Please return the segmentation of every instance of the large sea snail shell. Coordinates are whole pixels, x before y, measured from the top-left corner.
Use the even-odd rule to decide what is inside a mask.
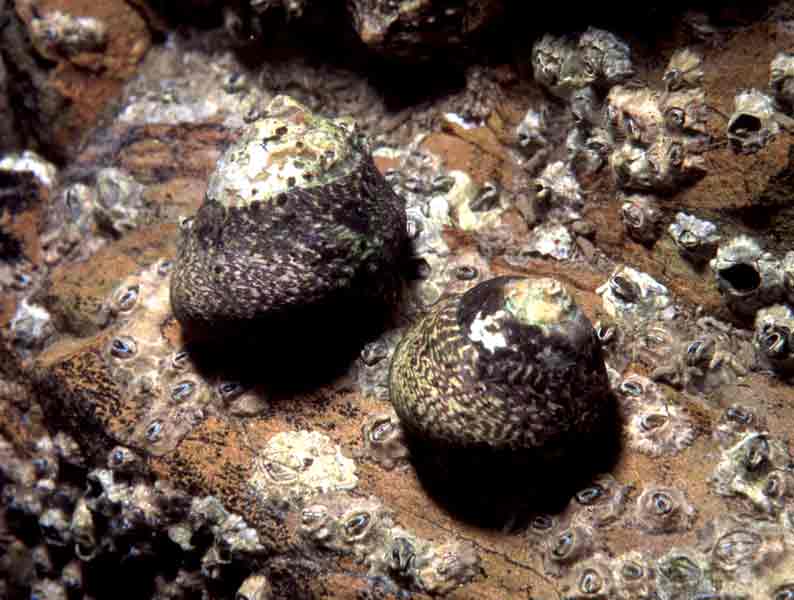
[[[608,380],[599,342],[589,321],[563,286],[556,280],[547,278],[499,277],[482,283],[463,294],[442,299],[406,333],[395,352],[390,372],[390,395],[397,414],[408,431],[428,440],[459,446],[486,446],[494,448],[538,448],[573,435],[592,431],[603,412],[609,389]]]
[[[270,103],[263,118],[252,123],[220,159],[210,179],[205,200],[193,219],[185,220],[171,284],[171,301],[176,317],[184,324],[220,333],[247,329],[251,324],[274,316],[279,320],[295,309],[340,299],[380,297],[395,278],[406,229],[403,203],[376,169],[366,142],[350,119],[334,119],[317,116],[288,96],[278,96]]]

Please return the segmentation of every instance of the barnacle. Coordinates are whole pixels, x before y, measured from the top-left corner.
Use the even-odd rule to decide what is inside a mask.
[[[625,196],[621,209],[622,222],[629,236],[640,243],[651,244],[657,240],[661,232],[662,212],[654,198],[646,195],[633,194]]]
[[[701,262],[711,259],[715,253],[720,239],[716,225],[708,221],[702,220],[683,212],[678,212],[675,217],[675,221],[669,226],[668,231],[682,255],[696,262]]]
[[[658,534],[688,531],[694,523],[696,511],[683,492],[675,488],[648,484],[637,498],[635,507],[634,524],[647,533]]]
[[[701,545],[705,551],[711,554],[713,568],[722,572],[732,579],[744,583],[752,583],[754,577],[761,576],[765,573],[776,571],[787,552],[784,532],[779,526],[752,519],[737,517],[724,517],[708,524],[701,534]]]
[[[742,498],[760,513],[778,515],[794,487],[787,449],[781,441],[764,432],[751,431],[741,435],[734,445],[726,448],[710,479],[716,493],[721,496]]]
[[[460,296],[452,296],[439,302],[407,332],[394,354],[390,376],[391,400],[404,427],[424,438],[462,446],[483,445],[494,447],[539,447],[577,432],[586,433],[594,427],[605,405],[608,383],[599,343],[590,324],[563,286],[555,280],[500,277],[482,283]]]
[[[757,241],[747,236],[738,236],[719,246],[716,257],[710,261],[711,268],[715,275],[717,286],[731,309],[743,316],[752,316],[759,308],[773,304],[782,296],[782,275],[779,261],[769,253],[764,252]]]
[[[706,558],[695,552],[674,548],[664,556],[659,559],[656,565],[659,593],[662,598],[673,600],[683,600],[699,597],[708,597],[716,591],[709,567]]]
[[[644,319],[663,316],[670,313],[673,309],[671,296],[668,289],[648,275],[627,266],[623,266],[615,269],[607,282],[596,290],[602,297],[604,309],[610,316],[619,320]]]
[[[667,91],[676,91],[681,89],[696,88],[701,87],[703,77],[702,58],[699,54],[688,48],[684,48],[675,51],[670,60],[664,74],[663,78]]]
[[[770,73],[769,86],[774,93],[777,100],[790,111],[794,106],[794,55],[790,52],[779,52],[772,61],[770,65]]]
[[[569,505],[568,511],[577,523],[586,523],[595,528],[600,528],[608,526],[614,523],[623,516],[632,487],[628,485],[623,485],[610,475],[604,475],[595,479],[591,484],[577,492]]]
[[[649,379],[636,375],[628,375],[617,389],[622,399],[621,405],[627,416],[625,430],[630,446],[640,452],[653,457],[676,454],[693,443],[697,435],[693,421],[682,408],[667,399],[658,386]]]
[[[736,151],[747,152],[755,152],[765,145],[770,138],[774,136],[780,131],[780,127],[775,117],[777,110],[774,99],[755,89],[739,91],[734,100],[735,109],[729,121],[727,133]]]
[[[238,333],[261,321],[283,316],[291,311],[346,298],[379,298],[395,281],[393,271],[405,237],[405,214],[400,201],[375,168],[365,142],[349,119],[328,119],[317,116],[287,96],[279,96],[268,105],[267,116],[251,124],[238,142],[222,156],[209,182],[206,200],[183,233],[171,281],[171,303],[176,317],[188,326],[225,335]]]
[[[546,572],[558,576],[568,572],[575,565],[591,556],[595,550],[595,545],[593,539],[593,531],[590,527],[582,525],[572,525],[557,531],[546,540],[546,547],[543,557]]]
[[[271,585],[266,576],[262,574],[254,574],[245,579],[238,589],[234,600],[270,600],[273,594]]]
[[[560,586],[565,593],[564,598],[574,600],[584,599],[603,600],[609,600],[616,597],[616,587],[611,568],[611,562],[607,556],[597,554],[592,557],[580,563],[565,577]]]
[[[755,349],[760,363],[784,374],[790,373],[794,366],[794,312],[789,305],[775,305],[757,311],[755,322],[755,334],[753,338],[753,345]]]
[[[298,504],[315,495],[335,491],[353,489],[358,480],[354,461],[342,455],[340,449],[325,435],[315,431],[281,432],[272,437],[255,459],[254,470],[249,480],[252,487],[264,497],[278,503]]]
[[[407,460],[409,452],[399,420],[395,414],[386,413],[373,416],[362,426],[362,435],[367,455],[384,468],[391,469],[400,464],[404,464]]]

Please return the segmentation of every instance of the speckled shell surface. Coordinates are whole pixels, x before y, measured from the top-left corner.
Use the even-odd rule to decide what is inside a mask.
[[[602,411],[608,390],[607,374],[599,345],[590,323],[556,280],[501,277],[483,282],[462,295],[443,298],[406,333],[395,353],[390,372],[390,396],[397,413],[408,430],[423,438],[453,445],[528,448],[538,448],[576,433],[586,433],[594,428]],[[544,299],[510,308],[515,290],[534,295],[539,288]]]
[[[214,332],[234,329],[265,317],[280,315],[292,309],[350,297],[378,297],[393,284],[405,233],[405,214],[403,204],[376,169],[364,139],[351,128],[334,132],[346,131],[346,167],[329,177],[320,172],[314,175],[323,182],[304,185],[303,177],[298,178],[298,184],[281,191],[281,180],[272,193],[254,193],[245,201],[216,198],[209,194],[193,220],[184,225],[171,286],[171,299],[176,317],[186,325],[211,326]],[[269,127],[254,127],[242,137],[241,144],[255,145],[257,131],[267,135]],[[245,152],[233,145],[219,164]],[[211,183],[210,190],[222,189],[217,172]],[[284,168],[276,163],[281,157],[273,156],[268,168]],[[331,121],[313,117],[325,126]],[[270,177],[262,173],[263,185]]]

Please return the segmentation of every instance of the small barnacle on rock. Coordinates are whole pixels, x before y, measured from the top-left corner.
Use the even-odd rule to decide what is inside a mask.
[[[610,316],[621,321],[634,318],[647,319],[655,317],[670,318],[675,312],[669,290],[664,286],[645,273],[636,270],[626,265],[615,269],[608,281],[596,290],[602,297],[604,309]]]
[[[137,182],[131,175],[117,168],[105,168],[98,172],[96,178],[96,192],[94,211],[94,216],[99,226],[115,236],[121,236],[142,224],[145,214],[144,186]]]
[[[587,177],[597,174],[604,166],[608,164],[612,141],[607,131],[601,128],[590,128],[586,129],[578,127],[571,130],[566,140],[566,148],[572,171],[579,177]]]
[[[621,210],[621,215],[623,224],[629,236],[636,241],[645,244],[652,244],[659,238],[661,231],[662,213],[654,197],[640,194],[625,195]]]
[[[564,592],[564,598],[572,600],[588,599],[597,600],[611,600],[616,597],[617,591],[613,574],[610,567],[611,561],[606,555],[596,554],[591,558],[581,562],[564,578],[560,585],[560,589]]]
[[[184,229],[171,281],[171,300],[175,316],[184,324],[222,335],[249,334],[253,325],[281,323],[292,311],[321,310],[336,301],[376,303],[392,296],[397,280],[396,268],[406,232],[404,205],[376,169],[366,143],[350,119],[329,119],[312,114],[308,109],[287,96],[278,96],[268,105],[267,116],[250,125],[239,140],[224,153],[209,181],[207,195],[190,228]]]
[[[518,143],[522,150],[528,154],[533,154],[542,148],[546,147],[549,143],[547,136],[548,131],[547,118],[547,111],[544,105],[536,110],[532,108],[528,109],[523,118],[516,129],[516,136]]]
[[[683,48],[675,51],[670,60],[663,76],[663,79],[667,90],[672,92],[684,89],[701,88],[703,77],[702,58],[700,55],[688,48]]]
[[[734,445],[725,449],[709,481],[718,495],[729,497],[740,497],[747,500],[758,511],[776,516],[781,510],[794,489],[789,455],[785,444],[767,433],[751,431],[742,435]]]
[[[668,228],[669,233],[682,255],[695,262],[703,262],[712,258],[717,250],[717,246],[721,238],[714,223],[700,219],[682,212],[675,214],[675,220]]]
[[[481,283],[462,295],[449,297],[438,303],[406,333],[394,354],[390,375],[391,400],[405,428],[430,441],[447,442],[457,446],[485,445],[496,448],[512,447],[533,448],[573,435],[586,433],[595,427],[605,407],[609,387],[599,343],[589,322],[562,285],[555,280],[501,277]]]
[[[546,219],[567,222],[580,218],[580,212],[584,206],[584,202],[579,182],[571,171],[569,164],[560,161],[548,164],[534,182],[535,190],[535,214]]]
[[[235,596],[235,600],[271,600],[273,593],[271,584],[265,575],[261,574],[256,574],[247,577],[239,587]]]
[[[738,236],[720,245],[715,258],[710,261],[711,268],[715,275],[718,288],[731,309],[743,316],[753,316],[759,308],[776,303],[781,297],[783,290],[782,273],[779,261],[769,253],[764,252],[757,241],[747,236]]]
[[[330,494],[314,498],[314,503],[302,510],[299,534],[312,540],[321,547],[341,553],[351,554],[361,561],[373,562],[376,554],[384,552],[390,543],[390,529],[393,525],[391,512],[376,498],[353,498],[343,494]]]
[[[54,332],[51,315],[46,309],[36,304],[31,304],[24,298],[19,303],[9,325],[11,339],[16,347],[23,352],[28,352],[32,350],[39,350],[46,342]]]
[[[481,575],[483,571],[480,558],[471,544],[464,542],[450,542],[445,544],[431,545],[427,551],[415,559],[415,576],[419,588],[427,593],[434,595],[444,595],[448,593]]]
[[[636,375],[630,375],[624,379],[618,389],[623,398],[621,404],[627,414],[625,430],[629,446],[644,454],[654,457],[676,454],[692,444],[697,435],[693,422],[680,407],[668,401],[657,385],[649,379]]]
[[[565,97],[570,91],[590,84],[593,79],[593,74],[586,74],[582,68],[578,55],[576,46],[571,39],[563,37],[556,37],[550,34],[546,34],[533,44],[532,55],[532,63],[535,80],[558,96]]]
[[[794,311],[789,305],[775,305],[758,311],[755,320],[755,334],[753,338],[753,345],[760,364],[782,374],[789,374],[794,368]]]
[[[597,478],[588,486],[576,493],[569,506],[572,517],[577,523],[587,523],[596,529],[608,526],[617,521],[624,513],[632,486],[620,484],[612,475],[604,475]]]
[[[403,464],[408,460],[409,452],[399,419],[394,413],[385,413],[369,418],[362,427],[362,434],[364,441],[366,455],[384,468],[391,469],[398,465]]]
[[[584,66],[585,71],[594,75],[594,85],[607,89],[612,86],[625,81],[633,76],[635,72],[632,64],[630,48],[626,43],[610,32],[590,27],[580,37],[578,43],[578,51]]]
[[[637,498],[635,507],[634,520],[635,525],[647,533],[657,534],[681,533],[690,530],[695,520],[696,509],[688,500],[684,492],[675,488],[653,485],[647,485]]]
[[[130,449],[122,446],[116,446],[108,453],[107,464],[108,468],[120,472],[126,472],[130,473],[142,468],[142,460],[139,455],[134,452]]]
[[[616,597],[621,600],[650,599],[657,597],[655,581],[656,574],[650,563],[649,559],[638,552],[633,551],[618,557],[612,561],[613,575],[617,592]]]
[[[94,17],[78,17],[54,9],[32,19],[30,23],[30,30],[32,39],[39,53],[46,58],[55,60],[60,55],[70,58],[84,52],[100,52],[105,46],[107,42],[107,27],[104,22]]]
[[[355,462],[343,455],[338,447],[324,434],[314,431],[295,431],[275,434],[255,458],[253,473],[249,480],[254,489],[264,497],[278,504],[298,505],[314,495],[341,490],[350,490],[356,486],[358,479],[355,473]]]
[[[746,407],[736,404],[728,407],[722,414],[714,431],[714,435],[723,447],[734,444],[741,435],[750,431],[762,431],[766,430],[766,421],[755,412]]]
[[[790,113],[794,106],[794,53],[788,52],[779,52],[772,61],[770,65],[770,74],[769,85],[779,103]]]
[[[666,600],[685,600],[697,598],[711,598],[716,590],[711,575],[706,558],[695,552],[674,548],[656,562],[656,566],[659,595]]]
[[[758,90],[751,89],[739,92],[734,99],[735,110],[729,121],[727,133],[735,151],[748,153],[760,150],[770,138],[774,136],[781,130],[776,118],[777,108],[774,99]]]
[[[543,557],[545,571],[552,575],[559,576],[567,572],[578,563],[590,557],[594,551],[593,532],[591,528],[583,525],[572,525],[559,531],[546,539],[546,546]]]
[[[737,581],[750,584],[753,580],[766,573],[772,573],[777,571],[786,551],[786,544],[783,530],[775,524],[741,517],[723,517],[711,522],[699,533],[700,545],[712,557],[711,566]]]

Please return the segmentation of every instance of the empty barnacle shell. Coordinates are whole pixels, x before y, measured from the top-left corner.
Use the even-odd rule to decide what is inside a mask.
[[[790,111],[794,106],[794,53],[788,52],[779,52],[774,58],[770,65],[770,74],[769,85],[777,100],[786,108]]]
[[[783,279],[779,261],[770,254],[763,251],[758,241],[746,236],[738,236],[719,246],[716,257],[710,261],[711,268],[715,275],[718,288],[731,309],[743,316],[752,316],[761,307],[774,304],[781,298],[783,290]]]
[[[709,523],[699,532],[700,546],[711,555],[713,568],[735,580],[751,584],[753,579],[779,571],[787,550],[784,531],[776,524],[756,520],[740,516],[723,516]]]
[[[794,369],[794,311],[789,305],[775,305],[757,311],[755,322],[755,333],[753,339],[753,345],[760,363],[781,373],[788,374]]]
[[[701,262],[711,259],[714,255],[721,238],[714,223],[700,219],[682,212],[675,214],[675,220],[668,228],[669,233],[682,255],[696,262]]]
[[[701,88],[704,73],[702,66],[702,57],[687,47],[676,51],[672,56],[663,76],[663,80],[668,91],[676,91],[681,89],[696,88]]]
[[[462,295],[448,297],[439,302],[405,334],[393,356],[390,375],[390,398],[404,427],[424,439],[461,446],[484,445],[492,447],[532,448],[579,433],[591,431],[605,408],[609,386],[599,343],[590,323],[561,284],[557,280],[501,277],[483,282]]]
[[[648,533],[657,534],[680,533],[689,530],[693,525],[696,513],[695,508],[688,500],[684,492],[675,488],[651,485],[645,488],[636,500],[634,522],[639,528]]]
[[[777,107],[773,98],[755,89],[739,91],[734,100],[735,109],[729,121],[727,134],[735,150],[743,152],[756,152],[766,144],[768,140],[779,132],[780,127],[776,119]]]
[[[238,142],[225,151],[209,181],[206,198],[191,227],[183,230],[171,281],[171,301],[175,316],[184,324],[223,335],[250,334],[250,327],[301,310],[343,300],[381,300],[390,296],[397,281],[396,267],[406,231],[403,204],[376,169],[366,143],[350,119],[329,119],[312,114],[306,107],[286,96],[278,96],[268,105],[267,116],[249,125]]]
[[[633,194],[625,197],[621,209],[621,217],[626,231],[631,238],[638,242],[645,244],[651,244],[657,240],[661,232],[662,213],[654,197],[637,194]]]

